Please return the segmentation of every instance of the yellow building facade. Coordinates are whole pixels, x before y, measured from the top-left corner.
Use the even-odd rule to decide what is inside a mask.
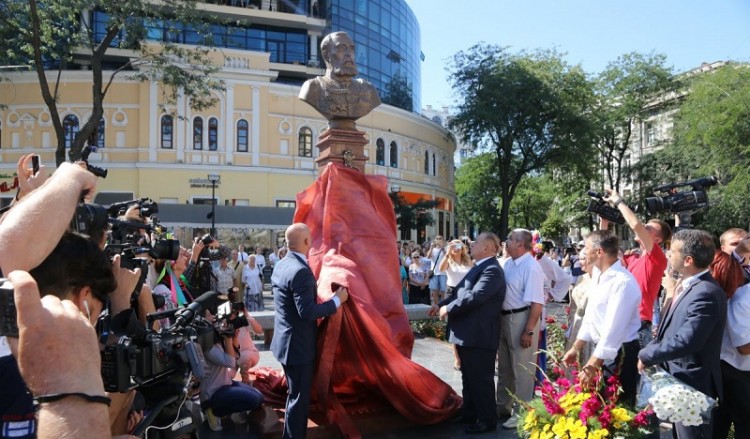
[[[300,86],[275,82],[280,67],[270,62],[268,53],[225,49],[214,53],[214,60],[221,69],[216,75],[225,82],[226,90],[216,94],[217,104],[212,108],[198,112],[191,110],[188,99],[179,97],[175,105],[164,105],[163,92],[158,83],[130,81],[126,71],[118,75],[104,101],[103,147],[89,157],[89,163],[109,169],[108,178],[100,179],[97,189],[115,199],[149,197],[161,204],[210,204],[212,189],[205,181],[208,174],[216,173],[222,178],[214,189],[218,206],[255,206],[285,209],[293,207],[296,194],[311,184],[319,173],[315,162],[318,152],[314,145],[328,124],[313,108],[297,98]],[[439,204],[432,213],[435,223],[424,230],[400,231],[396,238],[420,240],[439,234],[452,235],[454,224],[453,210],[455,197],[453,176],[455,143],[449,132],[438,124],[420,115],[387,105],[382,105],[357,123],[368,139],[366,173],[387,176],[392,188],[409,201],[422,199],[437,200]],[[8,73],[0,88],[0,169],[8,188],[12,186],[11,176],[21,154],[38,153],[43,163],[53,168],[56,139],[49,112],[42,99],[35,72]],[[82,127],[91,113],[91,72],[84,70],[62,71],[58,108],[70,131],[76,121]],[[324,74],[321,68],[284,64],[283,70],[299,69],[301,74],[312,76]],[[217,215],[216,228],[242,226],[235,223],[227,224]],[[253,218],[246,218],[246,226],[253,229],[257,224]],[[16,192],[8,191],[0,195],[7,202]],[[183,223],[172,218],[164,221],[166,225]],[[56,72],[49,72],[50,81],[54,81]],[[198,229],[207,224],[192,224]]]

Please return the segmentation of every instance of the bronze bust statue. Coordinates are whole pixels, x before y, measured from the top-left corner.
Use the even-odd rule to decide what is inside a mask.
[[[353,78],[359,73],[355,61],[355,46],[351,38],[344,32],[334,32],[324,37],[321,43],[321,54],[326,64],[326,74],[307,81],[302,86],[299,97],[313,107],[329,121],[329,127],[336,129],[356,129],[355,121],[371,112],[374,108],[382,103],[375,87],[366,80]]]

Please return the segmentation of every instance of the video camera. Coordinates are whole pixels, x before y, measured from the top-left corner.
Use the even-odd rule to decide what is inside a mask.
[[[230,302],[230,306],[229,311],[219,316],[215,324],[216,331],[222,336],[229,337],[233,335],[235,330],[249,326],[249,321],[245,313],[245,306],[243,302]],[[229,291],[230,295],[234,293],[234,288]]]
[[[711,176],[701,178],[689,181],[662,185],[654,187],[653,191],[657,196],[644,199],[647,211],[651,214],[662,212],[671,212],[677,214],[684,212],[694,212],[709,206],[709,202],[706,188],[716,185],[718,182],[716,178]],[[675,189],[690,186],[691,190],[680,192]],[[664,193],[664,195],[659,196],[659,192]]]
[[[602,218],[616,224],[624,224],[625,220],[621,212],[616,208],[609,206],[608,203],[603,200],[604,195],[590,189],[587,194],[591,199],[586,209],[588,212],[592,212],[598,215]]]
[[[105,390],[113,392],[123,392],[135,387],[147,387],[162,381],[168,381],[169,377],[176,376],[181,385],[189,372],[199,379],[205,377],[205,361],[202,352],[211,348],[215,341],[214,326],[200,315],[204,308],[210,307],[212,302],[217,300],[218,293],[211,291],[200,296],[186,307],[149,314],[147,328],[145,334],[135,331],[123,337],[115,344],[106,346],[102,354],[102,374]],[[151,330],[153,321],[174,316],[174,324],[156,331]]]

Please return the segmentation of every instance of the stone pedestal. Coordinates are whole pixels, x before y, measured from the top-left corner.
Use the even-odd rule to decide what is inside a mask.
[[[315,160],[320,168],[331,162],[343,163],[346,166],[353,167],[364,173],[365,164],[368,159],[364,152],[364,147],[368,142],[363,131],[344,129],[330,128],[322,133],[319,140],[316,145],[320,151],[319,157]]]

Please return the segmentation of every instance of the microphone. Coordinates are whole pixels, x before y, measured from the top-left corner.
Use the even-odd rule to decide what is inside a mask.
[[[211,305],[211,302],[215,300],[220,293],[213,291],[208,291],[197,298],[185,308],[180,313],[177,317],[173,326],[179,328],[183,327],[194,319],[195,315],[199,314],[202,310]]]

